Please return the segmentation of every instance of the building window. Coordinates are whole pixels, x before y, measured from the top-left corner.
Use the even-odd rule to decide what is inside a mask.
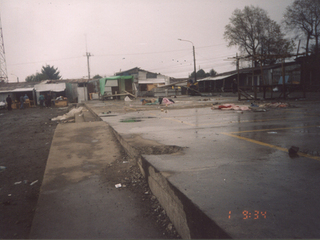
[[[156,73],[152,73],[148,72],[147,71],[146,78],[157,78],[157,74]]]

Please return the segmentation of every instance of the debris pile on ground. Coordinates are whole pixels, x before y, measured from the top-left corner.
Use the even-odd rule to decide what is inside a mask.
[[[298,156],[299,147],[293,146],[291,146],[288,151],[290,157],[294,157]]]
[[[144,205],[148,211],[143,212],[144,217],[152,217],[162,230],[164,238],[173,239],[181,239],[175,228],[166,214],[166,212],[161,206],[157,199],[152,193],[145,178],[141,173],[139,168],[133,159],[129,159],[123,152],[124,157],[121,158],[109,165],[105,170],[105,175],[109,182],[114,181],[114,188],[120,191],[130,191],[138,195],[141,198],[143,206]]]
[[[249,106],[240,106],[233,104],[224,104],[220,105],[216,106],[218,105],[216,105],[210,108],[213,110],[219,109],[222,110],[231,110],[242,111],[246,111],[250,110]]]
[[[260,106],[253,103],[252,102],[250,107],[249,107],[251,111],[256,112],[265,112],[268,111],[264,108],[262,107],[264,106]]]
[[[161,102],[159,98],[159,100],[160,104],[169,105],[175,103],[172,99],[164,98],[163,98]]]
[[[67,113],[61,116],[56,117],[51,119],[51,121],[58,121],[70,119],[75,117],[75,115],[81,113],[81,112],[83,108],[81,107],[77,108],[74,108]]]
[[[259,107],[268,108],[286,108],[290,106],[288,103],[275,102],[273,103],[267,103],[259,105]]]
[[[159,103],[158,99],[150,99],[152,100],[141,99],[142,105],[154,105],[159,104]]]
[[[128,102],[132,101],[127,95],[124,99],[124,101]]]
[[[258,105],[259,104],[251,103],[250,106],[244,106],[246,105],[241,106],[233,104],[229,104],[215,105],[210,109],[214,110],[218,109],[223,110],[227,110],[246,111],[261,112],[266,112],[267,110],[267,108],[286,108],[291,106],[287,103],[275,102],[277,103],[266,103]]]
[[[160,97],[157,99],[154,98],[150,100],[145,99],[141,99],[142,105],[153,105],[162,104],[167,106],[168,105],[175,103],[172,99],[164,98]]]

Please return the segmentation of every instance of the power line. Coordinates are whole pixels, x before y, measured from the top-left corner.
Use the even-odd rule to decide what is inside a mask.
[[[33,64],[47,62],[52,62],[64,60],[77,59],[83,58],[81,57],[83,56],[79,56],[77,57],[61,58],[62,59],[49,60],[35,61],[31,62],[19,63],[12,64],[8,64],[9,66],[24,65]]]

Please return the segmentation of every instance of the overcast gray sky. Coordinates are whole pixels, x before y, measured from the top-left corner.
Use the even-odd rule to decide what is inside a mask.
[[[104,76],[109,76],[119,71],[137,67],[153,72],[161,73],[171,77],[187,77],[193,70],[192,43],[179,41],[178,38],[189,40],[195,45],[197,66],[207,71],[213,68],[219,73],[232,70],[235,68],[227,58],[235,56],[237,48],[227,48],[227,43],[223,38],[224,28],[228,23],[232,12],[237,8],[243,9],[247,5],[259,6],[267,11],[272,19],[280,23],[286,7],[291,4],[294,0],[0,0],[0,11],[6,55],[8,77],[10,82],[16,81],[17,76],[21,82],[28,76],[40,71],[42,66],[48,64],[58,68],[63,79],[86,78],[88,74],[87,67],[86,51],[91,53],[90,61],[91,77],[97,74]]]

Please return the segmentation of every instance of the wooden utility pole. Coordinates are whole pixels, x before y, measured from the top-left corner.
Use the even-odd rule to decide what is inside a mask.
[[[282,74],[283,88],[282,90],[283,94],[284,100],[286,99],[286,95],[285,82],[285,71],[284,64],[285,60],[286,59],[282,58]]]
[[[238,54],[236,54],[236,58],[237,74],[237,85],[238,97],[238,101],[242,100],[241,99],[240,86],[239,88],[240,80],[239,65],[239,59]]]

